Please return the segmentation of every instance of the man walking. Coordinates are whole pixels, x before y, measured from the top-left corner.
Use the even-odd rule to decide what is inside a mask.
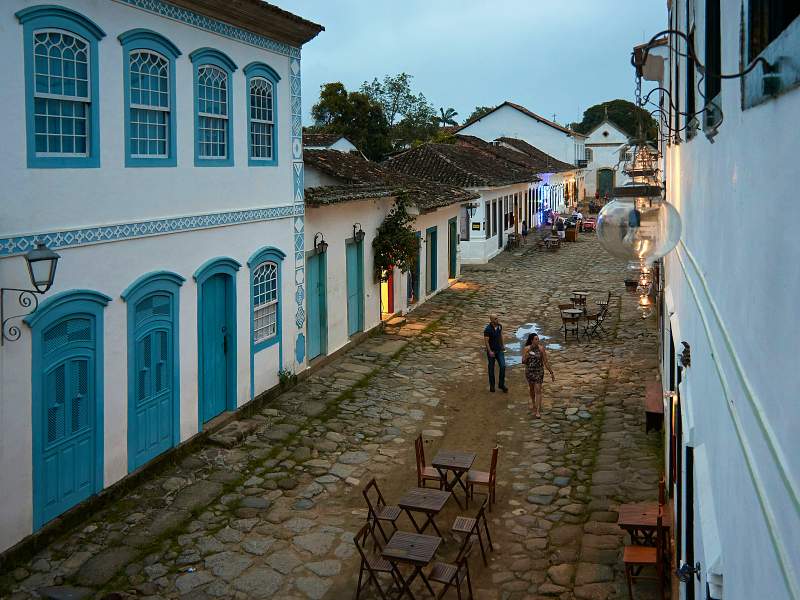
[[[484,331],[484,338],[488,362],[488,373],[490,392],[495,392],[495,372],[494,363],[497,362],[499,366],[499,386],[502,391],[507,393],[508,389],[505,384],[505,367],[506,369],[504,354],[505,348],[502,336],[502,327],[497,316],[493,314],[489,316],[490,321]]]

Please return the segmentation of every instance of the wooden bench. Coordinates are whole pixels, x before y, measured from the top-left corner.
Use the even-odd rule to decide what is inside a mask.
[[[644,401],[645,409],[645,424],[647,434],[651,429],[655,431],[661,431],[663,426],[664,417],[663,394],[660,380],[654,380],[646,384],[645,397]]]

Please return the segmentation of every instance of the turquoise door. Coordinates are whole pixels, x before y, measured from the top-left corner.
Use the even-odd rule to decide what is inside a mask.
[[[452,279],[457,276],[457,253],[458,243],[457,218],[453,218],[448,221],[448,249],[448,277]]]
[[[174,353],[173,296],[165,291],[147,295],[136,303],[133,314],[134,324],[132,353],[129,373],[131,377],[129,420],[129,469],[135,469],[173,446],[175,404],[178,400],[176,393]]]
[[[416,234],[418,246],[417,256],[412,269],[409,273],[409,279],[407,289],[407,299],[409,303],[419,301],[420,283],[420,278],[421,246],[420,242],[421,238],[421,232],[417,232]]]
[[[98,356],[96,342],[95,319],[81,315],[63,319],[44,331],[41,345],[43,349],[40,393],[34,402],[35,410],[39,411],[36,427],[40,427],[34,478],[36,528],[47,522],[93,494],[98,484],[95,479],[97,470],[95,448],[96,422],[96,374]]]
[[[364,319],[363,256],[362,243],[348,242],[346,246],[347,304],[348,328],[348,336],[364,329]]]
[[[325,254],[316,254],[308,257],[306,265],[307,315],[308,354],[310,360],[327,352],[327,316],[326,293],[326,265]]]
[[[200,313],[201,333],[200,365],[201,371],[201,414],[202,422],[207,422],[225,411],[229,403],[228,393],[231,387],[229,383],[232,375],[229,371],[230,355],[236,350],[231,343],[233,327],[232,278],[225,274],[218,273],[206,279],[202,285],[202,304]]]
[[[426,229],[426,292],[430,293],[436,290],[437,286],[437,264],[438,260],[437,249],[437,227]]]

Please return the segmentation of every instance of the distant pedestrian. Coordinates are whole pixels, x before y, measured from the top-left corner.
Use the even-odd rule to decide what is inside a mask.
[[[563,218],[559,217],[556,222],[556,226],[555,226],[558,238],[562,240],[565,238],[565,224]]]
[[[523,241],[523,245],[527,244],[526,243],[526,239],[528,234],[528,228],[527,224],[525,220],[523,220],[521,224],[521,233]]]
[[[502,327],[497,316],[492,313],[489,317],[489,322],[484,330],[484,341],[487,354],[488,368],[488,375],[490,392],[495,392],[495,361],[499,366],[499,386],[502,391],[507,393],[508,389],[505,384],[505,372],[506,368],[504,355],[505,347],[503,342]]]
[[[531,333],[528,337],[524,348],[522,361],[525,366],[525,376],[528,383],[531,401],[530,406],[535,418],[541,418],[542,396],[542,387],[545,367],[549,372],[553,381],[555,381],[554,375],[549,363],[545,349],[536,333]]]

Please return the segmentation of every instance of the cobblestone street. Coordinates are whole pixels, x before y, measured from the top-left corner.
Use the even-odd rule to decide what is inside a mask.
[[[485,568],[477,551],[471,558],[473,588],[478,599],[628,598],[620,552],[624,541],[615,510],[619,503],[656,498],[660,464],[660,434],[644,435],[644,383],[657,373],[656,319],[641,320],[633,297],[623,291],[624,264],[608,256],[590,234],[554,253],[528,248],[501,254],[488,265],[465,269],[461,281],[411,313],[402,327],[373,336],[276,399],[258,413],[215,436],[215,440],[131,490],[124,499],[105,508],[1,579],[5,597],[102,598],[113,591],[139,598],[274,598],[289,599],[352,598],[360,564],[352,539],[366,517],[361,488],[375,475],[389,504],[416,483],[413,440],[421,432],[429,460],[438,448],[476,451],[476,469],[488,470],[492,446],[500,445],[497,503],[488,517],[495,548]],[[531,418],[522,366],[514,365],[508,371],[509,394],[488,393],[482,333],[490,312],[497,312],[505,328],[509,363],[519,362],[520,343],[512,334],[537,328],[546,339],[556,381],[545,378],[543,419]],[[564,342],[557,304],[568,300],[571,289],[588,289],[590,305],[613,290],[607,336],[601,339]],[[456,514],[472,516],[476,506],[460,511],[452,500],[435,521],[446,537],[438,558],[452,561],[460,544],[447,533]],[[655,597],[653,586],[637,582],[636,598]],[[404,515],[399,528],[411,529]]]

